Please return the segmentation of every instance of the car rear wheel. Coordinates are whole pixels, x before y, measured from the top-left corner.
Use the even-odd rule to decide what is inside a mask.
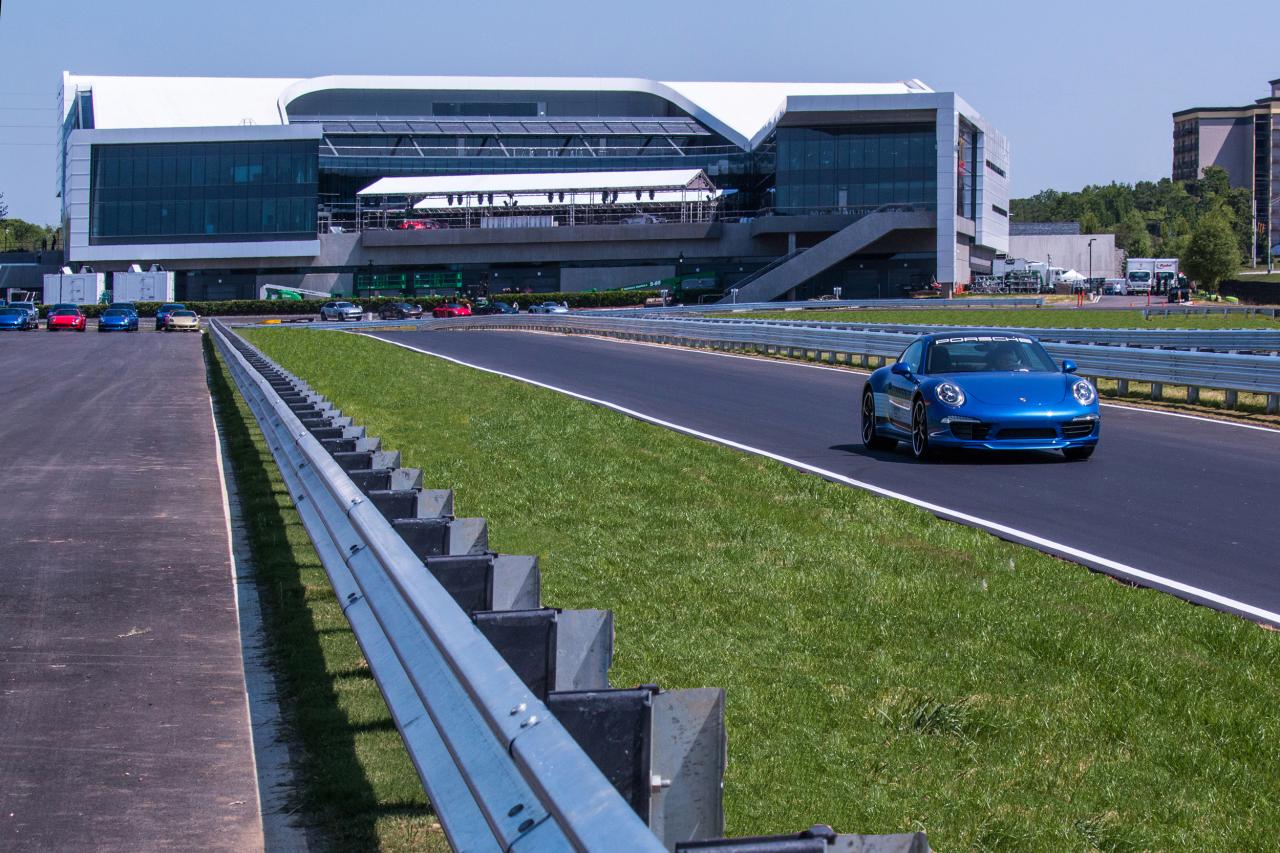
[[[864,446],[872,450],[886,450],[896,445],[896,441],[877,434],[875,422],[875,406],[873,393],[868,389],[862,394],[861,415],[861,426],[862,438]]]
[[[932,458],[934,453],[929,441],[927,415],[923,400],[917,399],[913,405],[912,418],[911,444],[913,456],[919,460],[926,460]]]
[[[1081,461],[1086,460],[1091,457],[1095,450],[1095,446],[1088,446],[1086,447],[1070,447],[1062,449],[1064,456],[1067,460],[1076,461]]]

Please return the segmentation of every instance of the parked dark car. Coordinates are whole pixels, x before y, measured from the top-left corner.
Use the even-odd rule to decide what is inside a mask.
[[[380,318],[385,320],[400,319],[412,319],[422,317],[424,312],[422,306],[402,302],[384,305],[379,312]]]
[[[494,315],[517,314],[517,310],[512,304],[501,301],[491,301],[493,302],[478,303],[472,308],[472,313],[476,315]]]

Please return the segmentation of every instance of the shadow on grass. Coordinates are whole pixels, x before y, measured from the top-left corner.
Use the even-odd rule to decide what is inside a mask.
[[[257,583],[262,593],[264,623],[272,649],[272,663],[280,684],[283,709],[293,736],[302,744],[301,791],[294,792],[307,824],[319,831],[330,849],[368,850],[381,848],[376,822],[387,815],[420,817],[431,814],[429,807],[400,802],[380,802],[357,751],[357,736],[367,732],[396,731],[391,718],[355,724],[341,704],[337,687],[344,680],[364,680],[369,673],[328,664],[320,637],[351,633],[345,626],[321,626],[307,599],[304,572],[323,571],[309,545],[299,547],[290,543],[289,529],[301,527],[282,483],[272,475],[276,468],[251,414],[237,395],[207,336],[204,341],[208,382],[226,442],[248,534]]]

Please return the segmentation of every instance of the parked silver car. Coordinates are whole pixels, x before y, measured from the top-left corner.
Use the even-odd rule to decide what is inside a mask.
[[[527,312],[531,314],[565,314],[569,313],[569,309],[563,305],[555,302],[548,301],[543,303],[531,305]]]
[[[362,308],[348,301],[331,301],[323,304],[320,310],[320,320],[328,321],[361,320],[363,313]]]

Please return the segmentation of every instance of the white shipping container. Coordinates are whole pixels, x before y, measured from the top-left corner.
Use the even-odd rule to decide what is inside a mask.
[[[104,273],[58,273],[43,275],[43,284],[42,303],[48,305],[63,303],[70,303],[80,305],[95,304],[104,290],[106,277]]]
[[[175,298],[174,293],[174,273],[159,271],[143,272],[131,271],[112,273],[112,302],[173,302]]]

